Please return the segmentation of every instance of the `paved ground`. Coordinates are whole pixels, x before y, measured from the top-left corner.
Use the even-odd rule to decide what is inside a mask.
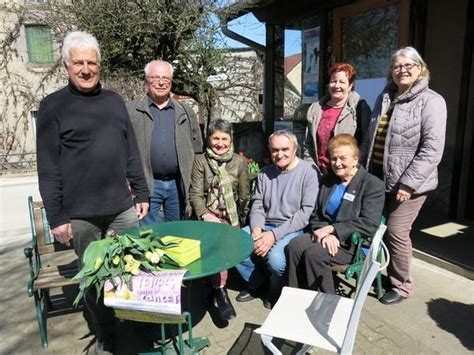
[[[364,308],[355,345],[355,353],[382,354],[466,354],[474,352],[474,282],[416,259],[413,264],[413,273],[417,283],[417,292],[414,297],[395,306],[384,306],[373,297],[369,297]],[[0,354],[31,354],[40,352],[46,354],[78,354],[83,352],[93,339],[90,335],[80,312],[58,315],[48,319],[49,348],[41,351],[38,329],[35,317],[33,300],[27,297],[26,286],[28,278],[26,260],[23,255],[23,247],[29,243],[29,235],[13,235],[2,239],[0,271],[1,286],[0,291]],[[243,304],[233,302],[239,315],[228,323],[219,323],[202,305],[203,296],[199,287],[193,287],[194,336],[208,336],[212,346],[203,353],[210,354],[266,354],[257,336],[251,331],[262,323],[268,313],[259,299]],[[281,344],[285,354],[294,353],[288,344]],[[229,290],[232,298],[237,294],[237,290]],[[69,300],[74,296],[69,293]]]

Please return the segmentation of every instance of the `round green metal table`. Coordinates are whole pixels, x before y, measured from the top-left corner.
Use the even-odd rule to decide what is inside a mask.
[[[231,268],[242,261],[253,252],[253,240],[249,234],[237,228],[224,224],[199,221],[178,221],[151,225],[142,228],[152,228],[155,234],[160,237],[169,235],[193,239],[201,241],[201,258],[183,267],[188,270],[184,277],[184,281],[190,281],[212,275]],[[192,323],[190,313],[185,312],[181,316],[170,317],[166,320],[167,324],[177,324],[179,337],[178,348],[171,344],[161,346],[154,354],[178,353],[183,354],[196,354],[205,347],[211,345],[206,337],[192,338]],[[184,341],[182,335],[182,323],[187,323],[189,339]],[[138,236],[140,228],[134,228],[126,231],[127,233]],[[187,297],[189,302],[191,295],[191,281],[186,288]],[[167,265],[160,265],[166,269],[178,269],[178,266]],[[162,325],[162,336],[164,344],[164,322],[159,321]]]

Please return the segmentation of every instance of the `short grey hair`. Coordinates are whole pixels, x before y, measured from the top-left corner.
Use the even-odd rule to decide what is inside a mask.
[[[173,66],[168,62],[163,60],[153,60],[146,64],[146,65],[144,69],[145,74],[145,78],[149,77],[149,73],[151,65],[160,63],[163,64],[168,65],[171,72],[171,78],[173,78],[174,70]]]
[[[268,143],[269,148],[271,149],[271,142],[273,138],[279,136],[283,136],[287,138],[293,145],[296,151],[298,148],[298,142],[297,138],[295,134],[287,130],[279,130],[277,131],[276,131],[269,136]]]
[[[410,46],[408,46],[399,49],[392,54],[390,63],[390,69],[388,75],[388,81],[392,83],[392,76],[391,69],[397,58],[398,57],[404,57],[415,63],[419,65],[421,70],[420,78],[425,77],[430,79],[430,73],[426,63],[416,49]]]
[[[216,120],[211,122],[208,127],[207,130],[207,136],[208,140],[216,131],[218,131],[229,134],[232,140],[233,140],[233,131],[232,124],[229,122],[222,119],[218,119]]]
[[[65,66],[69,66],[69,52],[71,48],[80,49],[95,49],[97,53],[97,57],[100,64],[101,57],[100,48],[97,39],[91,34],[87,32],[81,31],[74,31],[67,34],[63,41],[62,50],[62,60]]]

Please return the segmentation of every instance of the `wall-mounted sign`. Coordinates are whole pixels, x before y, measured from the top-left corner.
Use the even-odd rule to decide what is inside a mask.
[[[303,39],[302,41],[303,45],[303,103],[310,103],[314,102],[318,99],[319,77],[320,40],[320,27],[316,27],[308,30],[304,30],[302,35]]]

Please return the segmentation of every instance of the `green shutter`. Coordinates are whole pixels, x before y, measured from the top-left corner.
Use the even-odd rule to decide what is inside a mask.
[[[53,55],[51,33],[50,29],[46,26],[37,25],[25,26],[29,63],[33,63],[44,64],[48,64],[53,62]]]

